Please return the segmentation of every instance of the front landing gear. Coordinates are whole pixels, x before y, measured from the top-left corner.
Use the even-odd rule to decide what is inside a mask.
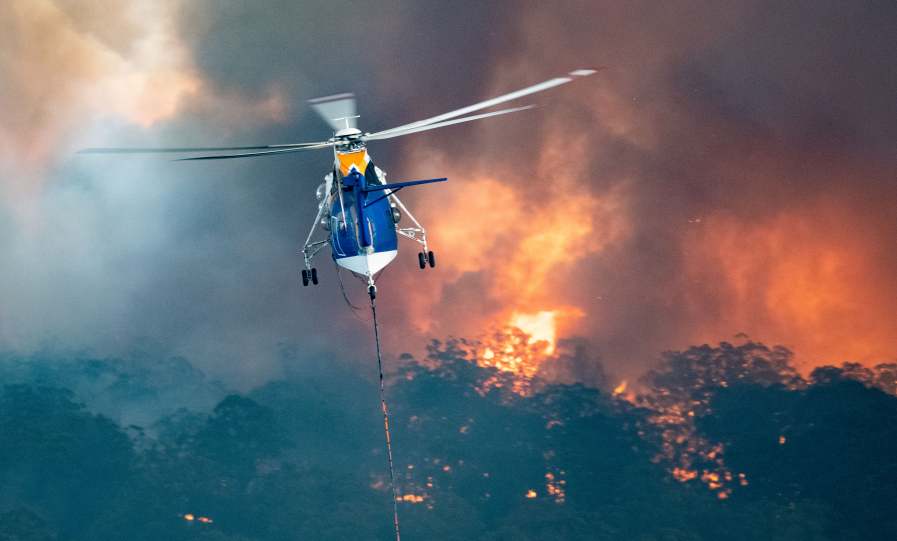
[[[435,255],[433,251],[429,251],[425,252],[418,252],[418,260],[420,269],[425,269],[428,264],[432,268],[434,268],[436,264]]]
[[[303,269],[301,272],[302,283],[304,287],[308,286],[310,281],[314,285],[318,285],[317,268],[312,268],[309,270]]]

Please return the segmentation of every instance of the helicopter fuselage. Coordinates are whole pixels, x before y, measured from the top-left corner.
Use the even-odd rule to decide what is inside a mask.
[[[426,231],[397,196],[397,192],[406,187],[445,181],[445,178],[386,183],[386,173],[374,165],[356,129],[348,129],[334,136],[334,163],[332,172],[324,177],[324,182],[318,189],[319,208],[318,215],[302,250],[306,266],[302,273],[303,285],[317,284],[317,270],[310,265],[317,252],[328,244],[335,264],[365,279],[372,288],[374,281],[374,275],[384,269],[396,257],[398,250],[398,237],[402,236],[419,244],[418,261],[421,269],[435,266],[435,256],[428,248]],[[327,240],[311,241],[317,224],[329,232]],[[412,222],[406,228],[398,225],[403,213]]]
[[[390,203],[391,189],[386,189],[364,147],[342,151],[337,150],[335,164],[338,181],[330,188],[329,221],[331,253],[337,265],[361,276],[370,277],[388,265],[397,255],[397,239],[395,213]]]
[[[366,149],[366,142],[390,139],[430,130],[531,109],[535,105],[525,105],[482,113],[478,111],[550,89],[596,73],[596,69],[577,69],[560,76],[486,100],[425,119],[374,132],[363,132],[354,125],[357,118],[354,96],[349,92],[308,100],[315,110],[334,130],[334,136],[324,141],[242,146],[135,148],[90,148],[79,151],[85,153],[128,154],[151,153],[202,153],[206,154],[181,158],[176,161],[215,160],[270,156],[332,148],[334,155],[334,168],[317,191],[318,211],[301,250],[305,266],[301,273],[303,286],[318,284],[317,270],[312,266],[313,257],[328,245],[337,265],[367,279],[372,300],[375,292],[374,274],[380,271],[397,256],[397,238],[401,236],[419,244],[418,261],[420,268],[435,267],[435,254],[429,249],[426,231],[395,194],[404,187],[445,181],[445,178],[402,182],[390,184],[385,182],[385,174],[372,163]],[[318,226],[328,230],[328,239],[314,240]],[[411,223],[402,228],[398,222],[404,215]]]

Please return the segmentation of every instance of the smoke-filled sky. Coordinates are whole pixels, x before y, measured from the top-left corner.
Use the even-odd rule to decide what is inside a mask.
[[[208,163],[172,163],[163,158],[73,155],[85,146],[262,144],[326,139],[329,130],[304,104],[310,98],[350,90],[359,97],[360,126],[369,132],[417,120],[581,68],[607,66],[594,77],[521,101],[540,105],[533,111],[374,144],[371,157],[396,180],[448,176],[450,183],[404,191],[406,202],[428,229],[439,263],[435,270],[418,271],[414,245],[408,244],[380,279],[384,329],[390,353],[417,352],[428,338],[472,337],[508,323],[562,338],[583,337],[610,372],[622,378],[638,374],[663,350],[745,335],[792,348],[803,367],[850,360],[872,363],[897,358],[897,322],[891,312],[897,298],[897,160],[896,6],[890,2],[563,2],[461,2],[437,3],[140,1],[14,0],[0,4],[0,347],[21,350],[50,346],[119,353],[142,343],[183,355],[234,384],[253,385],[277,373],[277,350],[285,342],[300,342],[307,351],[367,357],[372,346],[365,312],[355,318],[344,302],[327,254],[318,257],[322,286],[301,289],[296,252],[316,211],[314,190],[333,159],[326,152]],[[344,276],[349,294],[364,302],[362,286]]]

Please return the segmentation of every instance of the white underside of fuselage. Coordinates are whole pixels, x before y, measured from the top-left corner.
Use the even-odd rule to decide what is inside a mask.
[[[339,258],[335,260],[338,265],[354,273],[367,277],[375,274],[387,266],[397,255],[397,250],[393,250],[361,255]]]

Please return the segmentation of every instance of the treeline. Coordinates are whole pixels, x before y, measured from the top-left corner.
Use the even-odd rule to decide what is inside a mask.
[[[665,355],[643,381],[639,396],[615,396],[607,390],[534,381],[522,395],[510,375],[476,366],[459,342],[434,343],[426,360],[408,360],[389,383],[404,535],[407,539],[564,540],[702,540],[707,539],[852,540],[897,538],[897,398],[885,391],[896,367],[825,367],[804,380],[792,369],[790,352],[757,344],[704,346]],[[156,363],[152,370],[115,360],[6,357],[0,370],[0,540],[267,540],[390,539],[391,506],[375,384],[355,366],[328,361],[292,363],[284,378],[246,394],[228,394],[181,360]],[[177,408],[175,397],[195,395],[190,408]],[[199,407],[211,397],[218,401],[210,411]],[[115,409],[117,399],[131,406]]]

